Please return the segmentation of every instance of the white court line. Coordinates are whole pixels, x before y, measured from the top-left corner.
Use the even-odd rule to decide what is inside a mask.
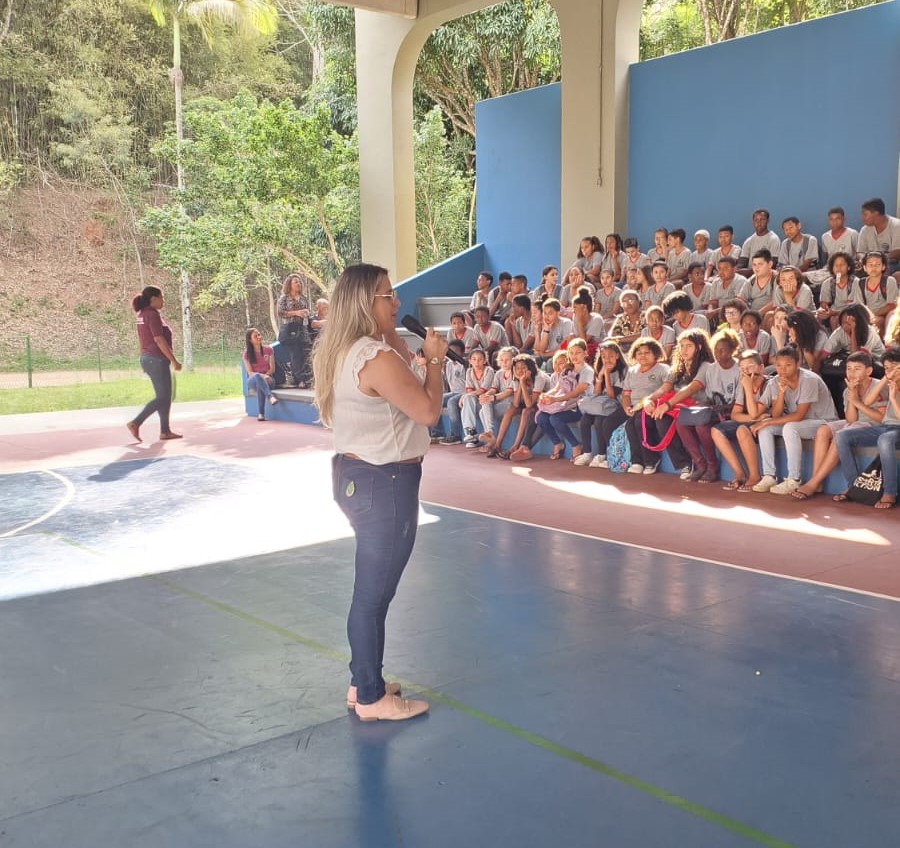
[[[66,489],[61,501],[53,508],[41,516],[18,527],[4,533],[0,534],[0,539],[7,538],[41,523],[47,520],[57,513],[70,503],[75,494],[75,488],[71,481],[55,471],[47,469],[40,469],[45,473],[57,479],[62,482]]]
[[[783,574],[759,568],[754,568],[698,556],[669,549],[661,549],[649,546],[580,532],[563,528],[559,528],[513,518],[502,517],[465,508],[423,500],[422,503],[466,513],[500,521],[504,521],[521,525],[608,543],[630,548],[677,557],[767,576],[813,585],[831,590],[858,594],[890,601],[896,603],[900,603],[900,598],[879,593],[803,577]]]

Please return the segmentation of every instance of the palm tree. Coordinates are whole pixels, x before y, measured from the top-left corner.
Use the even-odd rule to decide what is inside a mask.
[[[184,139],[182,94],[183,86],[183,75],[181,65],[181,25],[191,23],[198,26],[207,44],[212,44],[215,23],[222,22],[239,31],[268,35],[275,31],[277,24],[277,11],[270,0],[148,0],[149,12],[159,26],[167,26],[167,20],[171,20],[173,39],[173,63],[170,73],[175,99],[175,121],[178,146],[176,157],[177,188],[180,195],[184,192],[184,175],[181,152]],[[180,275],[183,339],[183,357],[185,366],[190,370],[193,365],[191,322],[191,301],[190,280],[186,270],[182,270]]]

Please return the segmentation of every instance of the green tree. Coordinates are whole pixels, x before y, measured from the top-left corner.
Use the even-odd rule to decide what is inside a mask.
[[[267,35],[274,33],[277,21],[277,13],[269,0],[148,0],[149,12],[160,27],[171,21],[173,44],[173,60],[170,76],[174,91],[175,105],[175,122],[177,142],[175,161],[178,193],[182,194],[185,190],[184,173],[181,152],[184,142],[183,99],[183,75],[181,57],[181,27],[192,22],[198,27],[208,44],[212,43],[217,24],[225,24],[248,33]],[[191,318],[191,296],[190,279],[186,270],[181,267],[180,272],[184,364],[190,370],[193,365]]]
[[[435,106],[420,123],[415,134],[415,185],[417,240],[417,267],[421,270],[469,247],[467,217],[471,188],[471,176],[462,171],[451,156],[440,107]]]
[[[182,269],[203,275],[207,283],[197,296],[198,307],[247,302],[248,290],[259,286],[266,292],[273,331],[277,331],[273,286],[286,270],[302,270],[322,291],[347,262],[359,257],[358,153],[355,136],[347,139],[334,131],[325,105],[303,113],[287,100],[275,105],[243,91],[227,102],[205,97],[189,103],[184,114],[189,138],[181,147],[171,131],[156,151],[173,162],[180,148],[186,175],[184,194],[161,207],[147,210],[141,223],[156,239],[161,263],[171,270]]]

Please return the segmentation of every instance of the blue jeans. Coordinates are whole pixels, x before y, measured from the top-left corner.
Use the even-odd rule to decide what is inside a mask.
[[[579,440],[573,433],[568,425],[579,420],[581,416],[580,410],[574,409],[550,414],[539,410],[536,416],[537,426],[541,428],[551,441],[555,445],[565,442],[573,447],[578,446]]]
[[[447,413],[449,421],[449,431],[446,435],[451,436],[455,435],[461,438],[462,434],[461,411],[459,404],[459,399],[462,393],[454,392],[444,392],[442,404],[447,407]]]
[[[336,501],[350,522],[356,538],[354,590],[347,623],[347,630],[351,651],[351,684],[357,687],[358,703],[373,704],[385,695],[385,683],[382,675],[386,617],[388,608],[412,551],[416,537],[419,505],[418,494],[422,468],[420,463],[393,463],[377,466],[339,454],[333,458],[333,488]]]
[[[140,427],[148,417],[157,412],[160,420],[160,434],[166,434],[170,432],[169,418],[172,400],[172,380],[169,360],[159,358],[145,353],[140,356],[140,364],[142,369],[149,377],[153,386],[155,395],[154,399],[147,403],[141,412],[133,419],[133,423]]]
[[[264,414],[265,404],[266,400],[271,394],[271,390],[264,374],[260,373],[254,373],[248,378],[247,383],[248,393],[255,389],[257,397],[259,414]]]
[[[865,468],[860,468],[852,449],[857,446],[877,446],[882,465],[882,476],[885,496],[897,497],[898,487],[896,450],[900,439],[900,425],[874,425],[865,427],[847,427],[836,434],[834,440],[840,459],[842,472],[849,486]]]

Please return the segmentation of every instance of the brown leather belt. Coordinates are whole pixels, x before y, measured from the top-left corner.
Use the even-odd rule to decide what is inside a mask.
[[[421,464],[423,460],[422,456],[412,458],[398,461],[395,463],[385,463],[388,464]],[[342,456],[352,459],[365,462],[361,457],[349,452],[345,452]]]

